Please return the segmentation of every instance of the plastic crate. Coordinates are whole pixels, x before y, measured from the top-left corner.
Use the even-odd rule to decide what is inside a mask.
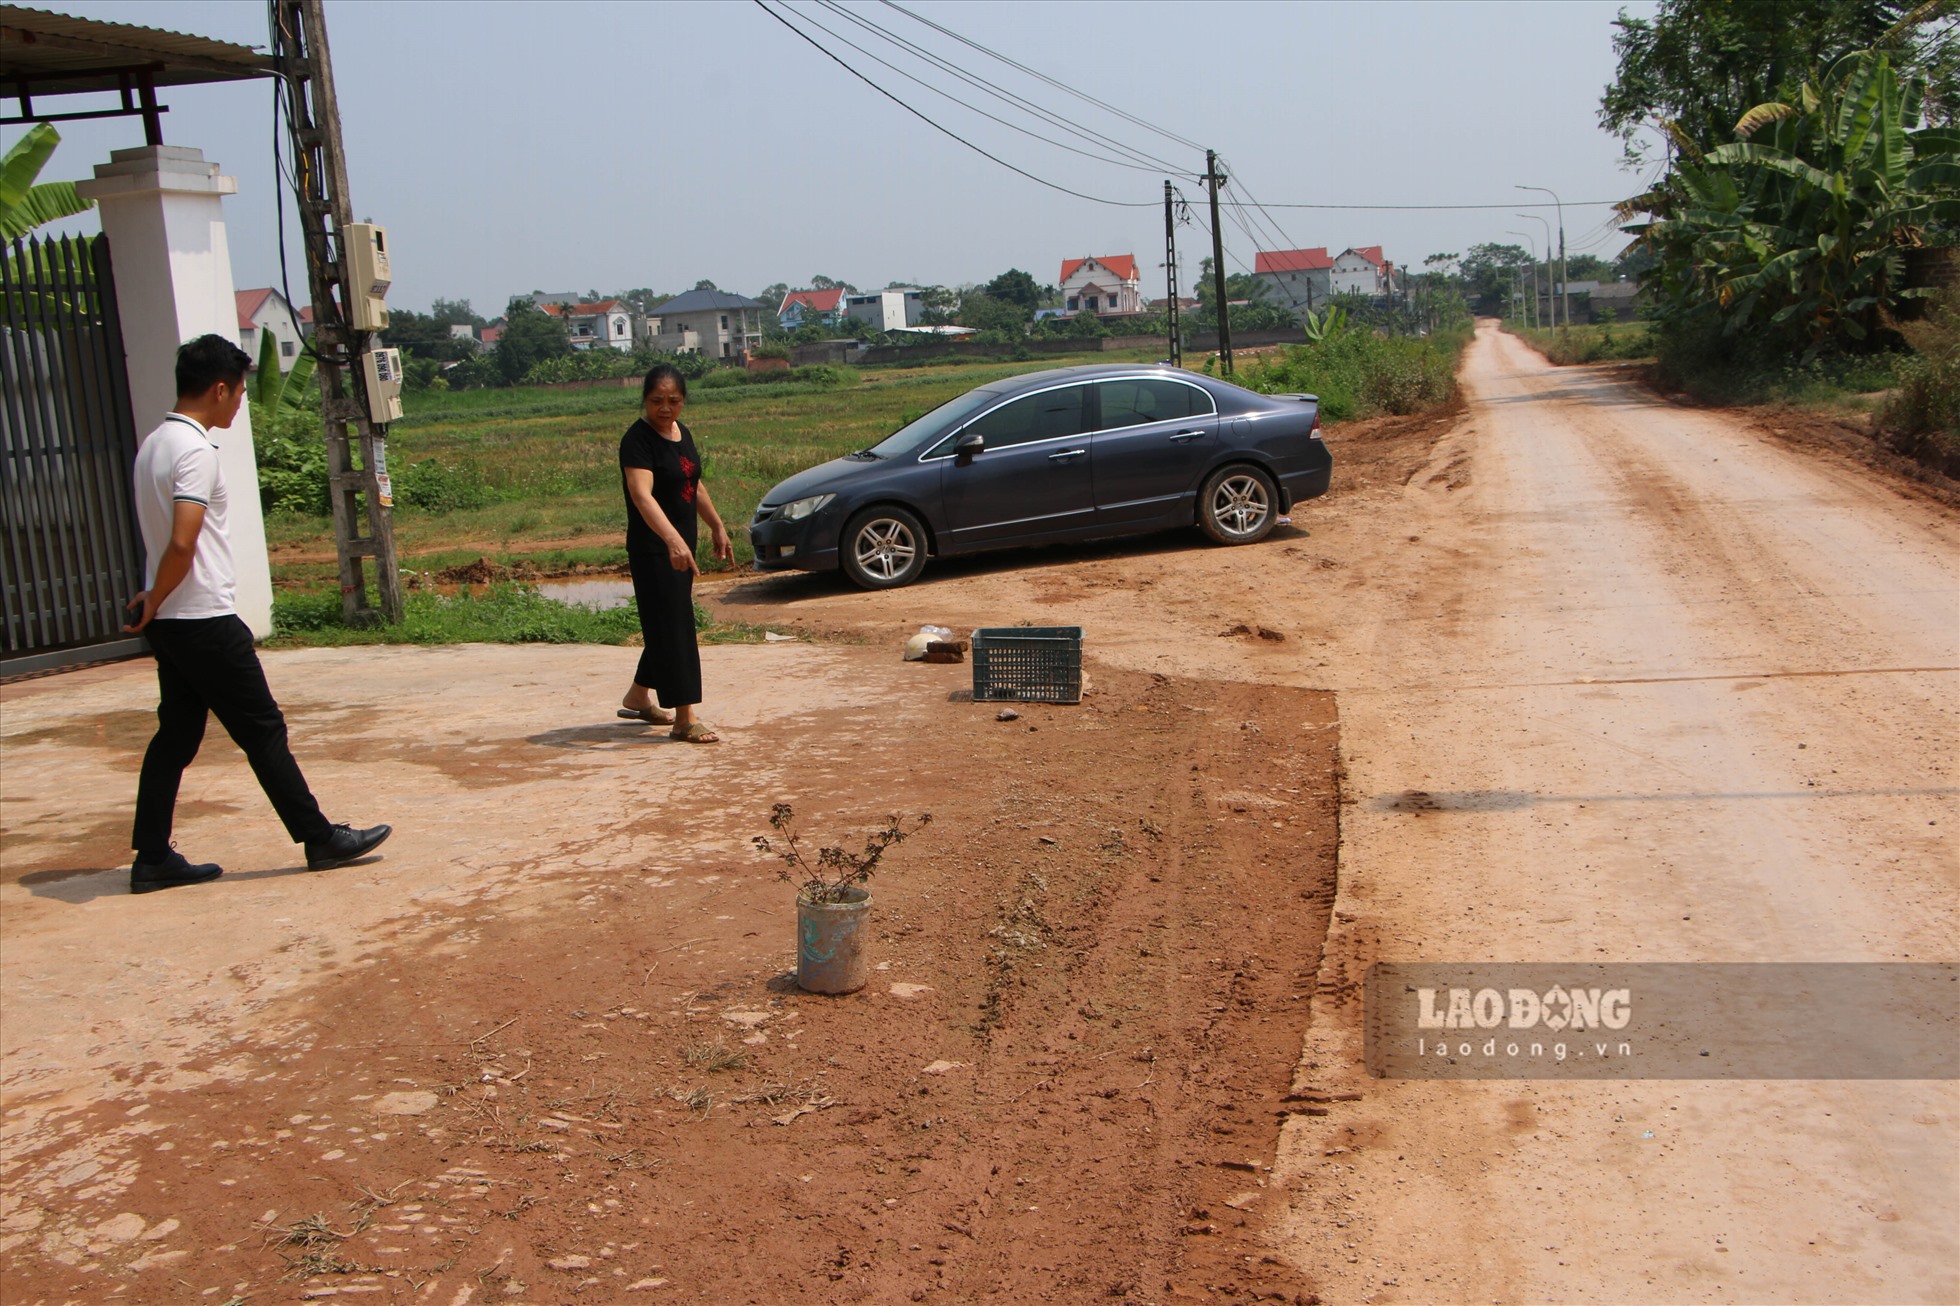
[[[1082,683],[1081,658],[1082,630],[1080,626],[987,628],[974,631],[972,643],[974,701],[1079,703]]]

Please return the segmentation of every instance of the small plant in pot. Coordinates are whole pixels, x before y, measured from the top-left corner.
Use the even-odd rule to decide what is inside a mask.
[[[866,885],[889,848],[931,823],[931,814],[922,814],[908,832],[898,814],[887,817],[883,825],[867,837],[861,852],[838,846],[823,846],[810,861],[794,828],[794,810],[790,803],[775,803],[768,821],[776,836],[756,836],[752,842],[761,851],[779,859],[778,878],[797,887],[798,929],[797,976],[799,986],[812,993],[843,994],[861,989],[868,979],[862,932],[873,901]]]

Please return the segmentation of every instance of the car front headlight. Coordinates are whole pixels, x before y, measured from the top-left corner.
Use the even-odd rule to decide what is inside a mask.
[[[801,520],[810,516],[824,507],[835,498],[835,494],[823,494],[798,499],[782,506],[777,513],[777,520],[792,521]]]

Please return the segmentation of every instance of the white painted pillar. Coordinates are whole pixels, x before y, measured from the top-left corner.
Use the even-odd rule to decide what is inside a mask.
[[[94,167],[94,180],[78,183],[79,194],[95,200],[110,248],[139,443],[175,404],[174,358],[181,343],[208,333],[236,341],[238,320],[222,199],[237,192],[236,179],[224,176],[193,147],[149,146],[112,151],[110,163]],[[238,613],[258,638],[271,633],[272,586],[248,407],[242,407],[230,430],[213,433],[229,492],[230,545],[236,569]]]

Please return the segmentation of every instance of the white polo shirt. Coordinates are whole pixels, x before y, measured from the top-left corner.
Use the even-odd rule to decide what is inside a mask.
[[[173,412],[142,443],[135,462],[134,487],[135,508],[146,552],[145,586],[153,586],[160,561],[170,541],[175,504],[180,501],[203,504],[206,514],[195,545],[191,570],[156,611],[158,619],[198,619],[229,615],[236,612],[236,575],[228,538],[228,493],[217,450],[200,422]]]

